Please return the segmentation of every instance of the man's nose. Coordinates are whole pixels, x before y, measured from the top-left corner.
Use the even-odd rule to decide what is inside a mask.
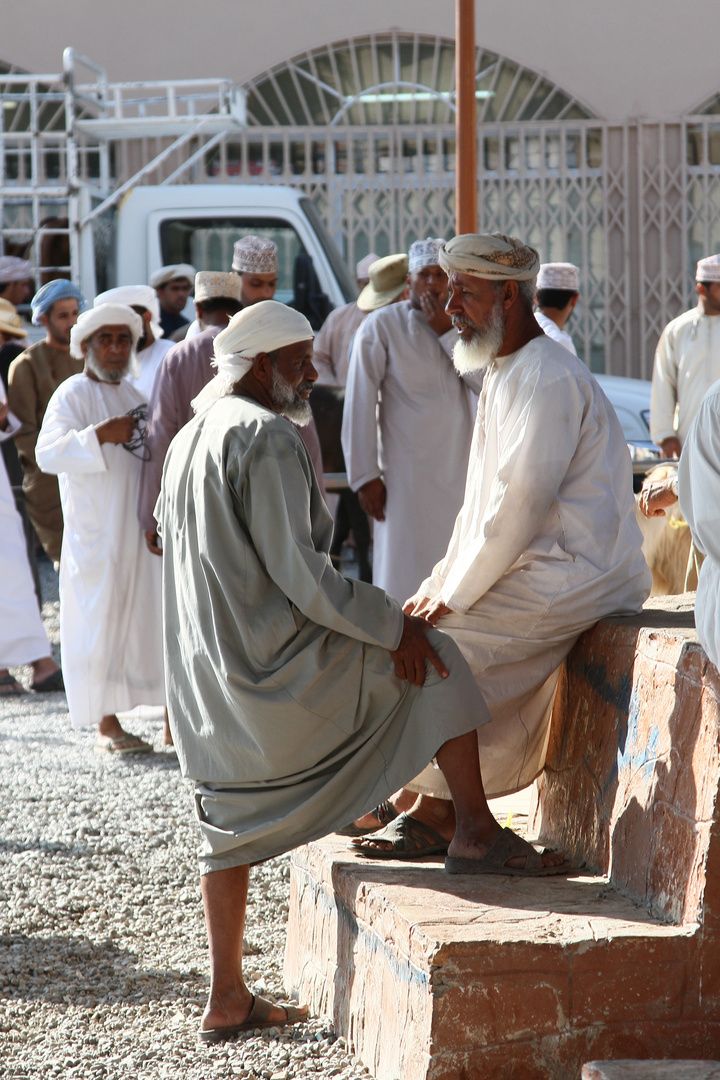
[[[304,374],[305,379],[312,382],[316,382],[319,376],[317,371],[310,359],[305,365]]]
[[[455,288],[450,286],[448,298],[445,308],[446,314],[463,314],[463,309],[459,296],[456,292]]]

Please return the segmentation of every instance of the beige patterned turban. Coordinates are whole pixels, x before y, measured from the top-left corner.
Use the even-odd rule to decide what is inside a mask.
[[[499,233],[491,234],[463,234],[455,237],[440,248],[439,256],[440,266],[447,272],[457,272],[497,281],[511,280],[528,282],[536,277],[540,264],[540,255],[534,248],[523,244],[519,239]]]

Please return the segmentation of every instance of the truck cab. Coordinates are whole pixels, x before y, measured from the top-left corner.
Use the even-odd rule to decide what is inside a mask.
[[[310,256],[320,289],[332,308],[353,300],[356,292],[343,261],[310,199],[293,189],[279,185],[175,185],[142,186],[129,190],[108,221],[108,214],[95,221],[92,244],[87,236],[81,239],[81,288],[87,297],[117,285],[146,283],[154,271],[167,264],[189,263],[201,271],[231,271],[234,244],[242,236],[252,234],[270,238],[278,245],[280,269],[276,299],[286,303],[297,303],[295,275],[299,256]],[[195,316],[189,301],[188,317]]]

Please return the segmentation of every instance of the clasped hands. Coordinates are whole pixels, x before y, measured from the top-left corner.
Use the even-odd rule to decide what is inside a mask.
[[[391,651],[397,677],[408,681],[418,686],[424,685],[426,673],[425,661],[429,659],[442,678],[448,678],[447,668],[429,641],[427,635],[429,630],[442,616],[450,613],[450,609],[438,599],[431,599],[417,594],[406,602],[403,609],[404,615],[403,635],[397,649]]]

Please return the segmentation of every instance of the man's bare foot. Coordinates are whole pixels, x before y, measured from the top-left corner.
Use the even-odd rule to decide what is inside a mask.
[[[174,746],[167,710],[165,710],[163,736],[162,741],[162,745],[167,746]]]
[[[244,984],[241,989],[222,995],[211,995],[206,1006],[201,1022],[201,1030],[205,1031],[234,1027],[243,1023],[248,1019],[252,1008],[254,997]],[[267,1022],[282,1025],[287,1021],[287,1013],[283,1005],[274,1005],[269,1015]],[[304,1020],[309,1014],[309,1006],[298,1006]]]
[[[449,846],[448,851],[448,857],[476,860],[480,860],[486,855],[495,839],[502,831],[501,826],[496,822],[495,835],[488,841],[486,837],[482,842],[474,839],[455,836]],[[565,862],[565,856],[563,852],[553,851],[543,851],[541,855],[543,868],[561,865]],[[507,859],[505,866],[523,870],[526,861],[524,855]]]

